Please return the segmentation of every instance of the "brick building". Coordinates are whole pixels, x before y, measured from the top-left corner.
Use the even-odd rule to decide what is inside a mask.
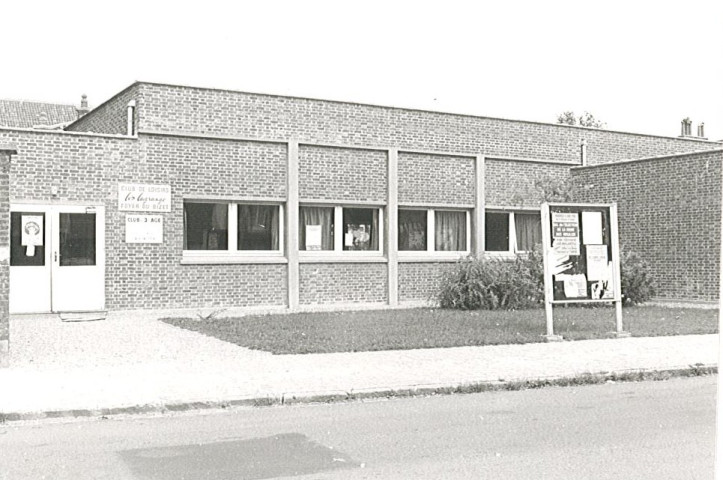
[[[16,312],[110,309],[287,307],[293,309],[367,305],[392,305],[427,301],[444,266],[469,253],[503,255],[530,249],[539,239],[539,194],[533,185],[537,178],[575,178],[588,185],[589,200],[620,201],[622,242],[656,261],[665,241],[650,232],[664,222],[667,235],[694,234],[701,247],[687,250],[686,271],[660,293],[669,297],[715,298],[717,289],[718,241],[715,225],[720,233],[720,144],[697,138],[673,138],[558,125],[348,103],[139,82],[132,85],[59,131],[0,126],[0,144],[13,153],[9,173],[10,234],[9,244],[10,310]],[[688,208],[684,225],[669,224],[662,201]],[[666,189],[658,170],[687,190],[676,197],[677,187]],[[689,208],[700,191],[707,197],[701,209]],[[639,162],[619,162],[631,158],[650,158]],[[706,229],[695,229],[696,222],[706,222]],[[668,282],[668,273],[660,272],[659,279]],[[643,187],[655,180],[655,189]]]

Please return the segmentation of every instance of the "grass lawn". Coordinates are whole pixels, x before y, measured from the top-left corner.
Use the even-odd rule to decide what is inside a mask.
[[[164,322],[249,348],[283,354],[345,352],[529,343],[543,341],[541,335],[546,334],[544,310],[504,311],[461,311],[420,308],[412,309],[263,315],[203,320],[197,318],[164,318]],[[710,310],[640,306],[623,309],[624,330],[631,332],[633,336],[655,336],[718,333],[718,310]],[[615,330],[615,314],[613,308],[556,307],[554,312],[555,320],[555,333],[567,340],[605,338],[607,333]]]

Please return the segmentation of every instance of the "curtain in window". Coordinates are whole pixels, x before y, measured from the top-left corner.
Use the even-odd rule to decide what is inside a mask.
[[[427,251],[427,210],[399,210],[398,215],[398,249],[401,251]]]
[[[523,214],[515,213],[514,217],[516,234],[516,251],[530,251],[534,250],[535,245],[542,243],[541,219],[538,214]]]
[[[238,250],[279,250],[279,207],[274,205],[250,205],[240,204],[238,207]]]
[[[466,251],[466,216],[465,212],[440,211],[435,211],[435,250],[440,251]]]
[[[300,227],[299,238],[299,250],[334,250],[334,228],[333,223],[334,211],[334,207],[301,207],[299,222]],[[317,235],[320,235],[320,249],[318,240]],[[307,232],[309,232],[308,245],[307,244]]]

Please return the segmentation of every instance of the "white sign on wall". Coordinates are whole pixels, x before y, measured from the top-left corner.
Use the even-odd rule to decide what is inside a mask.
[[[171,185],[137,184],[118,184],[118,207],[119,211],[140,211],[171,212]]]
[[[128,214],[126,217],[126,235],[125,239],[126,243],[163,243],[163,217],[159,215],[142,215]]]

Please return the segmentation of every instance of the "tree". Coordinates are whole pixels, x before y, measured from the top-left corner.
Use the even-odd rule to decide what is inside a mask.
[[[566,111],[558,116],[557,124],[576,125],[593,128],[605,128],[606,123],[597,119],[589,112],[585,111],[583,115],[577,117],[573,111]]]

